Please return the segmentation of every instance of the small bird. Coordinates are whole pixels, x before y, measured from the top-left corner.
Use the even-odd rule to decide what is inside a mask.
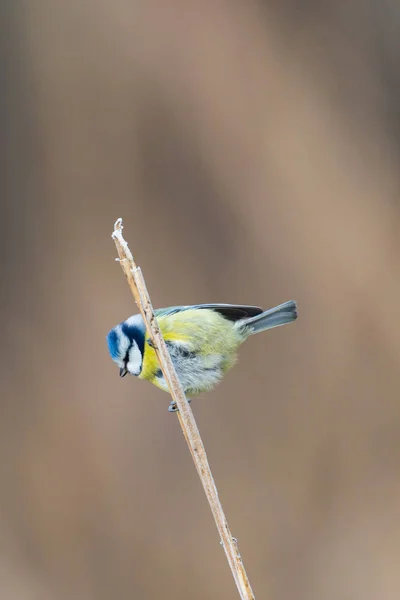
[[[163,308],[154,311],[156,317],[183,389],[188,396],[196,396],[211,389],[220,382],[225,374],[235,364],[237,348],[251,335],[292,322],[297,318],[297,306],[295,301],[289,301],[264,312],[260,307],[228,304],[204,304]],[[144,322],[141,315],[137,314],[129,318],[112,329],[106,337],[111,357],[120,368],[120,376],[124,377],[128,373],[151,382],[164,391],[168,391],[168,387],[163,375],[150,339],[148,339]],[[176,406],[172,401],[170,410],[176,410]]]

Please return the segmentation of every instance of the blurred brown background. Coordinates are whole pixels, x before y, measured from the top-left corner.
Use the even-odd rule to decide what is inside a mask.
[[[0,597],[13,600],[231,599],[237,596],[203,493],[175,416],[167,413],[168,397],[147,383],[120,377],[108,355],[104,338],[109,328],[135,311],[110,235],[115,218],[124,216],[125,234],[144,272],[154,305],[207,302],[255,303],[268,307],[294,297],[300,304],[298,323],[254,338],[241,349],[239,365],[214,392],[193,404],[222,500],[258,599],[279,600],[399,599],[400,593],[400,521],[399,282],[400,12],[395,1],[210,1],[16,1],[1,4],[0,54],[2,323],[0,434]]]

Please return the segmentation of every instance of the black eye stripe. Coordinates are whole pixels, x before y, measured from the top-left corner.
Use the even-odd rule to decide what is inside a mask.
[[[145,330],[139,327],[130,325],[125,322],[122,325],[122,333],[127,337],[130,342],[130,344],[126,352],[125,356],[125,360],[128,360],[130,351],[134,342],[136,343],[141,354],[143,355],[144,351],[145,337]]]
[[[132,340],[127,350],[124,359],[124,361],[125,367],[129,361],[129,355],[131,348],[132,350],[133,344],[133,340]]]

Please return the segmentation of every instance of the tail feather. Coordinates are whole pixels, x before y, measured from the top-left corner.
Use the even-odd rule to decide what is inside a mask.
[[[247,328],[250,334],[258,333],[270,329],[287,324],[297,319],[298,314],[297,311],[297,305],[295,301],[289,301],[282,304],[253,317],[239,321],[236,325]]]

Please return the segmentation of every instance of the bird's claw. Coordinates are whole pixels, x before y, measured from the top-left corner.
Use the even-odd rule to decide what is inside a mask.
[[[179,411],[177,404],[173,401],[172,400],[168,408],[168,411],[174,413]],[[191,399],[187,398],[188,403],[191,403]]]

